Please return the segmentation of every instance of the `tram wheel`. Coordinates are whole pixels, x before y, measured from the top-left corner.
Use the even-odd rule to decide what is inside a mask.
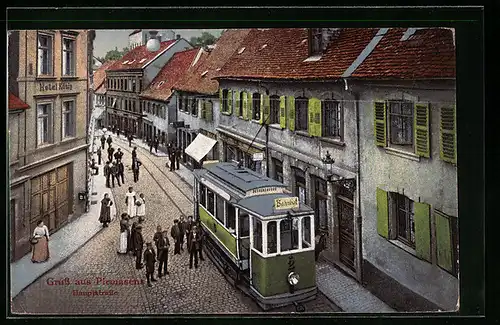
[[[306,309],[304,305],[300,303],[296,304],[296,311],[300,313],[305,312]]]

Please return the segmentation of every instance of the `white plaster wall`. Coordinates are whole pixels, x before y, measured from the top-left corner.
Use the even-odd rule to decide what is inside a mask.
[[[389,242],[377,233],[377,219],[376,188],[380,187],[388,191],[403,193],[412,200],[429,203],[432,209],[437,209],[454,216],[458,214],[457,172],[456,167],[439,159],[439,110],[444,102],[455,102],[455,90],[446,86],[431,85],[426,89],[383,87],[370,87],[360,92],[360,138],[361,165],[360,180],[362,225],[363,257],[378,268],[410,289],[444,309],[451,310],[455,308],[458,295],[458,280],[435,265],[417,258]],[[419,101],[430,101],[431,149],[431,159],[421,158],[419,162],[389,154],[386,150],[375,145],[373,99],[382,99],[401,98],[404,96]],[[432,90],[439,87],[444,90]]]
[[[201,118],[201,106],[202,102],[200,101],[197,102],[197,116],[192,115],[187,112],[177,110],[178,118],[179,121],[183,121],[187,124],[190,125],[190,129],[196,130],[203,129],[215,134],[217,125],[219,125],[220,113],[219,105],[220,105],[218,96],[214,96],[212,97],[213,109],[213,121],[207,121]],[[202,97],[206,98],[211,96],[207,95],[202,95]],[[178,103],[178,97],[177,99],[177,105]]]

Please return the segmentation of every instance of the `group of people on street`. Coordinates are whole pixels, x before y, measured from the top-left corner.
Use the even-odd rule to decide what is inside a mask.
[[[179,170],[180,164],[180,160],[182,152],[181,148],[173,144],[173,142],[170,142],[167,146],[167,152],[170,163],[170,171]]]

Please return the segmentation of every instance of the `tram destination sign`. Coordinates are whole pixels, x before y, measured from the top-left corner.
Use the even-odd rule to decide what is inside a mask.
[[[274,207],[276,210],[291,209],[298,208],[299,206],[299,198],[297,197],[289,197],[285,198],[278,198],[274,200]]]

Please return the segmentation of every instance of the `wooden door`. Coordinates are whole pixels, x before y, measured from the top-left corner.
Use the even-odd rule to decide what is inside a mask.
[[[56,225],[58,229],[67,219],[69,212],[69,199],[70,195],[69,190],[69,165],[61,167],[57,169],[57,182],[55,185],[55,192],[56,216]]]
[[[355,257],[354,234],[354,213],[353,202],[349,199],[342,196],[337,196],[338,213],[339,223],[339,256],[340,262],[346,266],[350,269],[355,272]]]

